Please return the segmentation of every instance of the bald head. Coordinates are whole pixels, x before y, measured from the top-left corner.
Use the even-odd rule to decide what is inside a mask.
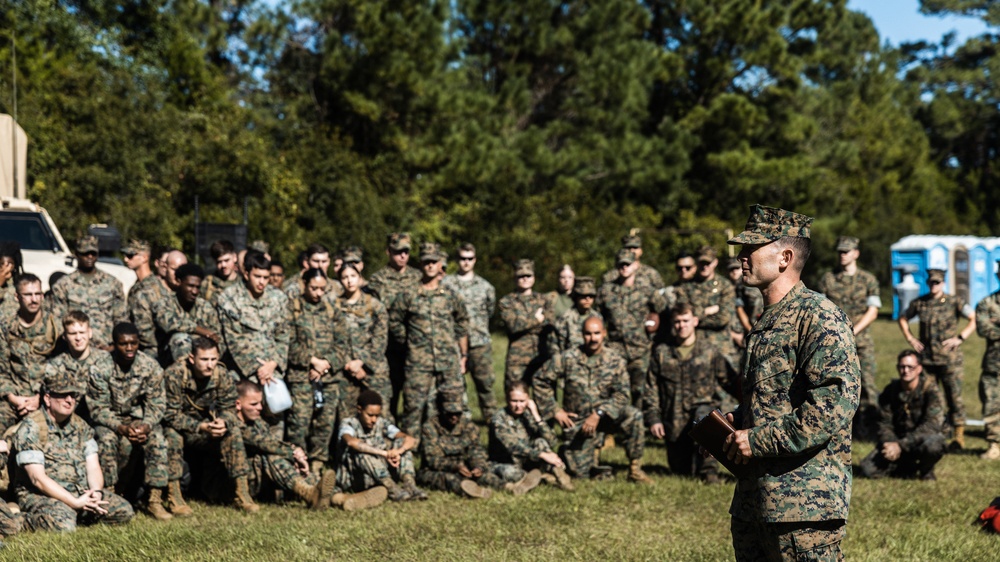
[[[177,290],[180,284],[176,277],[176,271],[179,267],[188,263],[188,259],[184,253],[178,250],[173,250],[168,253],[165,260],[167,267],[166,276],[165,280],[168,286],[173,290]]]
[[[583,349],[586,354],[591,355],[598,353],[602,350],[605,335],[604,324],[601,318],[592,317],[584,321],[582,329],[584,342]]]

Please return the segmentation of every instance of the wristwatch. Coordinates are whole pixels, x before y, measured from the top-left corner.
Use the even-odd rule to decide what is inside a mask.
[[[596,412],[599,417],[603,417],[604,415],[604,411],[601,409],[597,409]]]

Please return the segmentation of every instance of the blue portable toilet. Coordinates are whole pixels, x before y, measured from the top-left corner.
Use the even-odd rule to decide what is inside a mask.
[[[976,303],[990,294],[990,277],[995,277],[990,270],[990,252],[983,244],[979,244],[968,249],[969,262],[969,303]]]
[[[912,235],[900,239],[891,246],[892,283],[894,291],[893,298],[893,318],[898,319],[909,302],[914,284],[919,287],[918,295],[929,293],[926,270],[931,269],[945,270],[945,289],[947,293],[959,296],[974,306],[983,298],[1000,288],[1000,283],[995,276],[995,262],[1000,256],[1000,238],[993,237],[985,238],[966,236],[934,235]]]
[[[1000,290],[1000,281],[996,274],[996,264],[999,259],[1000,261],[1000,244],[992,248],[989,261],[987,265],[988,276],[989,280],[990,294],[999,290]]]

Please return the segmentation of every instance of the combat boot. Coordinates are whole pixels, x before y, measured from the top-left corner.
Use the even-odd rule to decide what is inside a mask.
[[[575,488],[570,477],[564,468],[560,467],[554,467],[553,471],[556,481],[556,485],[561,489],[568,492],[574,492]]]
[[[260,508],[253,500],[249,490],[249,484],[246,476],[235,478],[236,487],[234,499],[234,505],[241,510],[247,513],[254,514],[259,512]]]
[[[1000,443],[992,442],[986,451],[980,455],[980,458],[984,460],[1000,460]]]
[[[182,496],[180,484],[180,480],[175,480],[168,483],[167,494],[164,503],[166,507],[174,516],[181,517],[188,517],[193,515],[193,511],[186,503]]]
[[[324,468],[324,462],[319,460],[314,460],[310,462],[310,472],[318,476],[321,476]]]
[[[641,459],[635,459],[630,461],[630,464],[628,476],[628,480],[636,483],[648,485],[654,485],[654,481],[641,469],[642,463]]]
[[[301,500],[305,501],[310,509],[318,510],[321,509],[320,503],[320,487],[317,485],[310,485],[304,476],[293,479],[293,491]],[[328,504],[321,507],[326,508]]]
[[[163,501],[163,488],[150,488],[150,491],[146,510],[149,515],[160,521],[167,521],[173,518],[171,514],[164,508]]]
[[[387,496],[390,501],[397,502],[407,501],[411,498],[411,494],[390,478],[387,478],[381,481],[382,486],[387,490]]]
[[[388,494],[387,489],[382,486],[377,486],[363,492],[351,494],[339,493],[334,494],[330,500],[331,505],[339,507],[346,511],[353,511],[377,507],[386,501]]]
[[[493,492],[488,488],[481,486],[472,480],[468,479],[465,479],[459,484],[462,491],[467,497],[475,499],[489,499]]]
[[[522,495],[528,492],[538,486],[542,479],[542,474],[540,470],[534,469],[529,472],[516,483],[509,483],[505,484],[504,488],[516,496]]]
[[[403,487],[410,495],[410,500],[423,501],[428,499],[427,493],[423,490],[417,487],[413,476],[409,475],[402,476],[402,483]]]
[[[964,425],[956,425],[954,429],[954,434],[953,439],[949,446],[950,450],[959,450],[964,449],[965,444],[964,433]]]

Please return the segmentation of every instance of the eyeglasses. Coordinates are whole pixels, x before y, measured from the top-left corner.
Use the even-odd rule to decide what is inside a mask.
[[[518,275],[517,278],[518,279],[530,278],[535,277],[531,274],[526,274],[524,275]]]
[[[913,365],[899,364],[895,367],[900,371],[910,371],[915,370],[920,366],[918,365]]]
[[[126,253],[122,252],[124,253],[122,254],[125,259],[132,259],[137,254],[133,253]]]
[[[685,271],[693,269],[697,268],[696,267],[695,265],[677,265],[675,270],[681,270]]]
[[[460,256],[458,259],[458,261],[472,261],[476,260],[476,257],[474,256],[470,257],[466,257]]]
[[[943,281],[935,280],[930,280],[932,281],[928,281],[928,285],[935,285],[943,283],[941,282]]]
[[[402,249],[398,250],[391,250],[392,255],[398,255],[407,254],[411,253],[409,249]]]
[[[79,399],[80,393],[76,392],[57,392],[51,391],[47,394],[49,394],[50,398],[59,399],[71,398],[75,400]]]

